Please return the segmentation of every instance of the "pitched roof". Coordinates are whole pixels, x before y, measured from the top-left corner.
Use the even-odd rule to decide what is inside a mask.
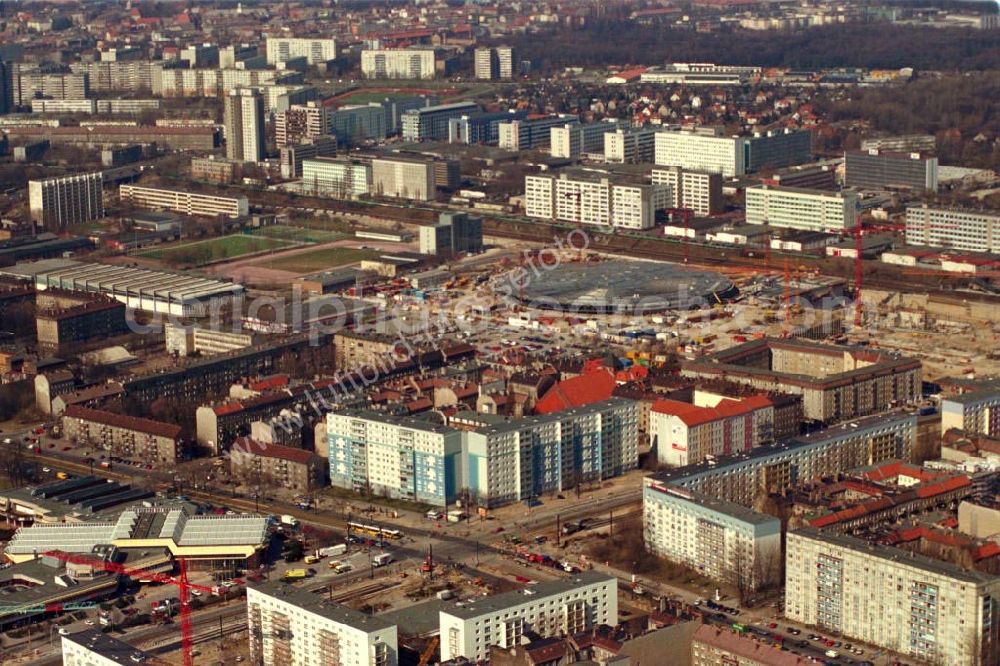
[[[307,464],[313,459],[314,453],[308,450],[261,442],[248,437],[242,437],[235,441],[232,448],[233,453],[237,451],[250,455],[271,458],[278,458],[302,464]]]
[[[76,418],[81,420],[93,422],[175,440],[179,438],[182,430],[180,426],[148,419],[135,417],[69,404],[63,414],[64,418]]]
[[[540,398],[535,408],[536,413],[547,414],[561,411],[602,401],[611,398],[617,383],[613,375],[603,370],[582,375],[556,383]]]
[[[675,416],[681,419],[688,427],[692,427],[719,420],[746,415],[754,411],[771,406],[771,401],[764,396],[752,396],[740,400],[724,399],[714,407],[700,407],[693,404],[671,399],[664,399],[653,403],[651,410],[655,412]]]

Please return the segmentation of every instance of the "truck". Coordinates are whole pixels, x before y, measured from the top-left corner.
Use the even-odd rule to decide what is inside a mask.
[[[282,525],[294,528],[298,526],[299,522],[294,516],[287,514],[283,514],[280,519]]]
[[[372,567],[381,567],[387,565],[393,561],[392,555],[388,553],[381,553],[372,557]]]
[[[338,544],[331,546],[321,548],[316,551],[316,555],[321,558],[338,556],[346,553],[348,549],[346,544]]]
[[[306,578],[308,574],[305,569],[290,569],[285,572],[284,577],[287,580],[298,580]]]
[[[314,564],[318,562],[320,558],[318,556],[314,555],[309,555],[304,558],[305,565],[306,564]]]
[[[460,510],[452,510],[447,513],[447,522],[457,523],[462,521],[466,516],[465,512]]]
[[[331,567],[335,574],[341,574],[346,573],[352,570],[352,565],[347,562],[343,562],[335,561],[331,563]]]

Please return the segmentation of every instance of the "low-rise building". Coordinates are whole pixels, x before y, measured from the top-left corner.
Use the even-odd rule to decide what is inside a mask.
[[[324,481],[326,465],[320,457],[307,450],[277,444],[261,442],[251,438],[241,438],[235,441],[230,451],[230,469],[232,474],[248,483],[263,483],[269,487],[276,485],[285,488],[308,494],[322,487]]]
[[[481,598],[468,603],[446,603],[439,612],[439,625],[442,662],[462,657],[474,661],[487,660],[492,645],[508,648],[519,645],[526,634],[534,634],[543,638],[562,635],[574,635],[601,625],[615,626],[618,622],[617,580],[610,576],[592,571],[579,574],[570,579],[546,581],[525,589]]]
[[[398,662],[397,631],[396,626],[376,616],[360,612],[281,582],[266,582],[247,587],[247,613],[251,663],[302,666],[313,663],[376,666],[395,666]]]
[[[155,210],[169,210],[193,216],[216,217],[221,215],[232,218],[249,216],[249,204],[246,197],[226,197],[173,190],[143,187],[132,185],[120,185],[119,196],[121,200],[141,208],[147,208]]]
[[[63,413],[62,418],[63,430],[66,437],[79,445],[95,447],[109,452],[115,456],[169,467],[178,461],[182,456],[181,427],[177,425],[74,405],[69,405]]]
[[[781,650],[760,639],[724,626],[715,626],[703,623],[693,634],[691,649],[691,666],[802,666],[806,663],[801,656],[787,650]]]

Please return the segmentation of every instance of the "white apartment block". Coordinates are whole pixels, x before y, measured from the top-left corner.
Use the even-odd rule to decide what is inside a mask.
[[[690,567],[715,580],[743,585],[750,590],[782,581],[775,579],[775,572],[780,571],[781,545],[781,521],[735,503],[719,500],[683,489],[651,482],[646,484],[643,493],[644,541],[647,549],[653,554]]]
[[[474,77],[478,80],[491,80],[496,78],[496,68],[494,64],[495,58],[495,51],[489,47],[475,48],[474,57]]]
[[[300,143],[306,139],[332,134],[332,113],[322,104],[311,102],[304,105],[294,105],[284,111],[276,113],[274,117],[275,140],[276,145],[279,149]]]
[[[72,113],[91,114],[96,113],[96,101],[91,99],[33,99],[30,101],[31,113],[38,113],[68,114]]]
[[[372,190],[372,164],[356,160],[340,158],[327,158],[320,157],[313,159],[302,159],[302,188],[311,193],[321,193],[339,198],[353,198],[369,194]]]
[[[703,131],[664,131],[655,134],[655,143],[654,158],[655,164],[663,166],[675,166],[690,170],[721,174],[724,177],[730,178],[746,174],[744,138],[723,136]]]
[[[443,507],[455,499],[458,492],[463,436],[462,431],[437,425],[417,419],[399,418],[372,412],[347,411],[329,413],[326,420],[331,484],[338,487],[387,495]]]
[[[941,432],[944,433],[951,429],[963,430],[970,435],[982,435],[992,438],[1000,437],[1000,391],[984,389],[942,398],[941,403]]]
[[[218,97],[238,88],[256,87],[265,85],[302,82],[302,75],[297,72],[269,69],[216,69],[210,68],[188,69],[161,69],[153,70],[151,85],[153,93],[164,97]]]
[[[746,188],[745,194],[746,222],[750,224],[815,231],[842,232],[855,228],[857,224],[858,198],[855,193],[760,185]]]
[[[426,159],[392,158],[385,157],[372,160],[372,193],[382,196],[425,201],[433,200],[436,194],[435,177],[435,165],[433,161]]]
[[[435,58],[435,51],[431,49],[374,49],[361,51],[361,70],[364,77],[370,79],[433,79],[436,73]]]
[[[103,177],[101,172],[29,181],[28,186],[30,214],[33,220],[48,226],[59,227],[96,220],[104,217],[105,211],[103,196]]]
[[[651,406],[649,425],[650,439],[656,444],[658,461],[662,464],[679,467],[700,462],[708,457],[727,455],[743,452],[770,441],[773,430],[774,411],[773,404],[765,396],[753,396],[739,400],[725,399],[710,399],[687,403],[674,400],[659,400]]]
[[[826,630],[839,632],[843,637],[882,647],[928,663],[979,666],[998,663],[998,623],[1000,608],[1000,578],[887,546],[873,544],[851,537],[807,528],[789,532],[786,539],[785,614],[790,620]]]
[[[294,58],[305,57],[309,65],[317,65],[337,58],[336,40],[331,38],[324,39],[302,38],[289,38],[267,37],[266,42],[267,64],[274,65],[280,62],[286,62]]]
[[[121,185],[119,189],[119,197],[121,201],[130,203],[136,207],[155,210],[168,210],[194,216],[215,217],[220,215],[232,218],[237,218],[249,215],[249,204],[246,197],[224,197],[172,190],[143,187],[132,185]]]
[[[604,151],[605,161],[609,163],[635,163],[652,162],[654,156],[655,138],[660,129],[653,127],[619,129],[604,134]]]
[[[638,465],[639,407],[635,401],[619,398],[612,399],[564,411],[492,425],[465,433],[462,481],[484,505],[495,506],[539,496],[547,492],[561,492],[582,482],[620,476]]]
[[[651,170],[651,181],[655,184],[664,184],[670,186],[671,198],[670,208],[685,208],[700,216],[707,216],[720,212],[723,208],[721,176],[719,174],[671,167]]]
[[[226,155],[228,159],[246,162],[258,162],[264,158],[265,154],[264,103],[263,97],[258,90],[246,88],[229,91],[224,101],[224,122],[226,133]]]
[[[925,206],[909,206],[906,211],[905,230],[907,244],[941,247],[963,252],[982,252],[1000,254],[1000,215],[995,212],[940,208]]]
[[[102,632],[96,628],[73,632],[61,637],[62,666],[121,666],[125,664],[131,664],[155,666],[158,662],[152,654],[143,651]]]
[[[554,157],[569,159],[576,159],[586,154],[601,152],[605,145],[605,135],[609,129],[614,127],[615,123],[605,122],[583,124],[572,123],[550,128],[550,154]]]
[[[310,666],[314,664],[338,664],[354,666],[394,666],[398,663],[397,626],[378,617],[360,612],[281,582],[267,582],[247,588],[246,600],[251,664],[283,664],[287,666]]]
[[[488,659],[490,646],[496,645],[507,648],[519,645],[526,632],[533,632],[542,638],[580,633],[602,624],[611,626],[618,625],[617,579],[589,570],[570,579],[547,581],[525,589],[482,598],[461,604],[449,603],[439,611],[439,627],[442,662],[463,657],[478,663]]]
[[[574,178],[565,173],[558,176],[546,175],[525,176],[525,212],[527,216],[544,219],[554,219],[591,225],[612,226],[630,229],[646,229],[655,226],[655,213],[670,206],[670,187],[662,184],[641,184],[622,182],[617,183],[608,179]]]

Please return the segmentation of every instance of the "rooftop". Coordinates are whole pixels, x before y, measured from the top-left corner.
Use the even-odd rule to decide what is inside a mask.
[[[395,625],[378,616],[367,615],[343,605],[327,600],[321,595],[313,594],[279,581],[270,581],[251,585],[249,589],[253,592],[280,600],[307,612],[317,615],[334,622],[368,632],[373,632],[393,628]]]
[[[585,586],[605,583],[611,586],[613,594],[617,594],[616,578],[594,571],[585,571],[569,579],[560,579],[541,582],[532,587],[477,599],[471,602],[450,602],[441,609],[441,613],[462,619],[469,619],[515,607],[523,604],[572,591]]]
[[[76,418],[81,420],[129,430],[160,437],[176,440],[180,438],[182,428],[178,425],[89,408],[70,403],[63,414],[63,418]]]
[[[63,642],[73,643],[92,652],[109,661],[119,664],[162,664],[166,663],[153,655],[149,654],[111,636],[106,634],[95,628],[78,632],[62,637]]]

